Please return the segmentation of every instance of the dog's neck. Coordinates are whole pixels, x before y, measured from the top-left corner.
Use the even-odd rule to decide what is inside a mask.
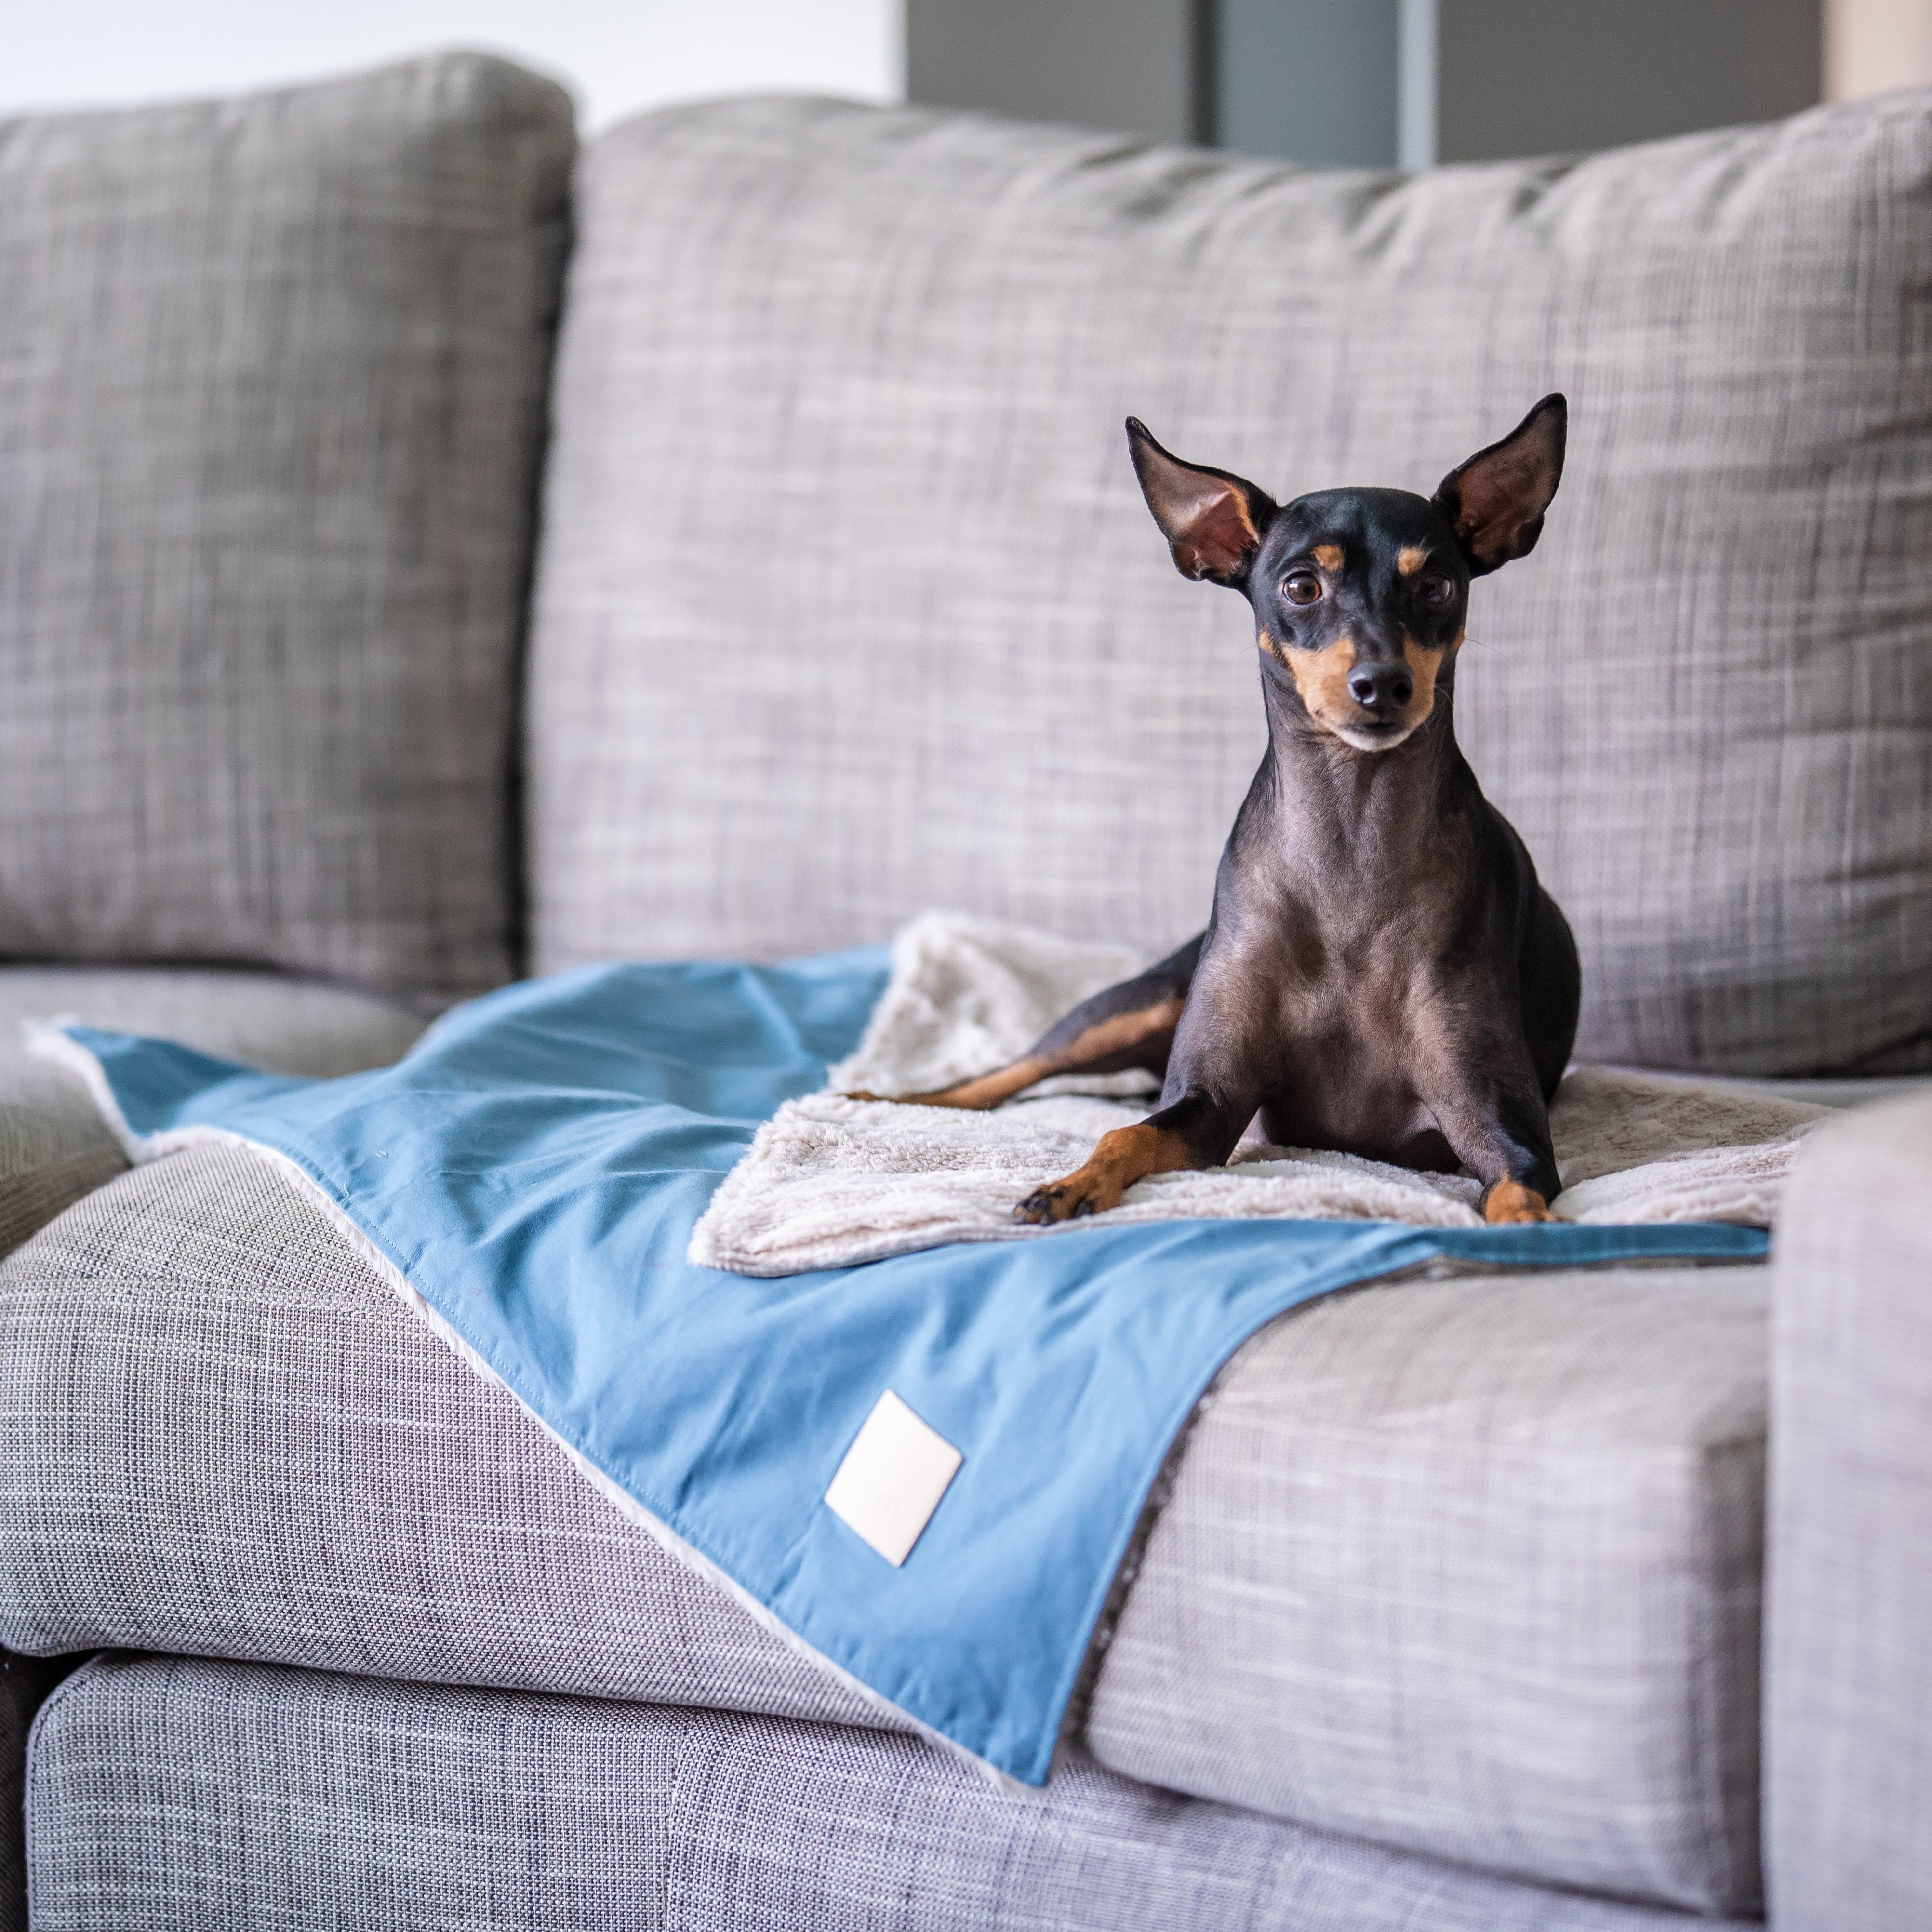
[[[1313,722],[1286,672],[1264,662],[1262,677],[1270,746],[1243,817],[1256,814],[1257,857],[1285,869],[1300,883],[1357,894],[1434,866],[1480,790],[1455,739],[1452,676],[1439,680],[1432,716],[1402,742],[1384,752],[1362,752],[1348,746]]]

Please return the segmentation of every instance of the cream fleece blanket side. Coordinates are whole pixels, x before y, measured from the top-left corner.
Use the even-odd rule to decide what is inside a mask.
[[[830,1071],[827,1091],[788,1102],[763,1127],[694,1229],[688,1252],[693,1262],[752,1275],[777,1275],[862,1262],[955,1241],[1052,1238],[1123,1222],[1238,1216],[1382,1220],[1434,1226],[1478,1226],[1479,1184],[1471,1177],[1425,1174],[1337,1152],[1280,1148],[1245,1138],[1226,1168],[1156,1177],[1136,1184],[1106,1215],[1043,1228],[1015,1223],[1012,1208],[1026,1192],[1080,1165],[1102,1132],[1143,1119],[1155,1102],[1154,1082],[1141,1073],[1057,1079],[986,1114],[850,1100],[848,1090],[928,1091],[1010,1060],[1078,1001],[1140,969],[1143,958],[1123,947],[1078,944],[998,921],[930,913],[910,922],[895,940],[889,985],[855,1053]],[[1566,1076],[1550,1114],[1563,1191],[1552,1208],[1560,1219],[1598,1223],[1722,1221],[1770,1226],[1797,1144],[1828,1108],[1787,1100],[1582,1066]]]

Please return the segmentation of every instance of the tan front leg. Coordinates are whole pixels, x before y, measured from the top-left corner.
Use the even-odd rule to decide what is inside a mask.
[[[1495,1184],[1484,1196],[1480,1206],[1485,1222],[1495,1226],[1550,1221],[1553,1218],[1543,1196],[1520,1183],[1507,1179]]]
[[[1060,1180],[1040,1188],[1016,1205],[1013,1219],[1034,1225],[1087,1216],[1115,1207],[1127,1186],[1150,1175],[1198,1166],[1202,1163],[1180,1134],[1144,1122],[1110,1132],[1101,1138],[1084,1165]]]

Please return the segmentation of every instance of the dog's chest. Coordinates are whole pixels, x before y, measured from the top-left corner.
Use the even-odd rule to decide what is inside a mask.
[[[1275,1024],[1268,1029],[1262,1110],[1269,1138],[1280,1144],[1333,1148],[1416,1168],[1453,1172],[1457,1166],[1426,1096],[1445,1050],[1440,994],[1406,973],[1355,966],[1351,970],[1312,975],[1289,971],[1274,988]]]

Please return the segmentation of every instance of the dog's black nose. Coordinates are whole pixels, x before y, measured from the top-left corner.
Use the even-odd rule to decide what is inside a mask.
[[[1414,692],[1414,679],[1406,663],[1398,661],[1358,663],[1348,674],[1348,686],[1352,696],[1364,709],[1378,712],[1400,711],[1410,700]]]

